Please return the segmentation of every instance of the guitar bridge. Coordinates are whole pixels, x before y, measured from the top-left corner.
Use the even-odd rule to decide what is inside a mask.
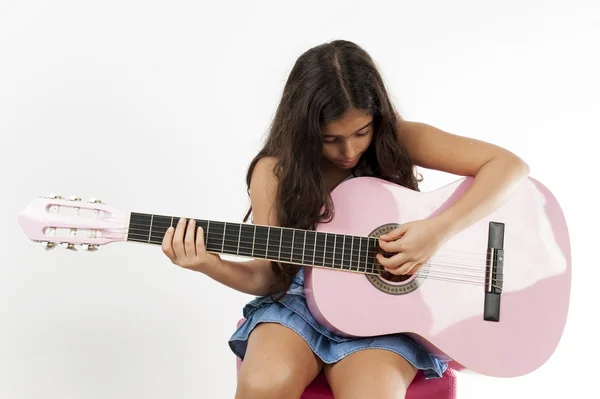
[[[503,283],[503,272],[504,250],[503,246],[504,238],[504,232],[505,224],[497,222],[489,222],[488,243],[486,265],[485,290],[484,309],[484,320],[489,321],[494,321],[498,322],[500,318],[500,306]]]

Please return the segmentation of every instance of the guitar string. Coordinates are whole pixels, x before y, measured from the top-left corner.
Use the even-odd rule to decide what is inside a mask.
[[[467,258],[465,257],[459,258],[447,256],[435,256],[438,258],[446,258],[454,260],[458,260],[470,262],[475,262],[474,266],[478,266],[481,262],[482,253],[466,252],[464,253],[477,255],[477,258]],[[167,224],[164,224],[157,222],[152,224],[152,230],[155,230],[163,235],[166,233],[166,229],[171,225]],[[136,231],[144,232],[146,235],[150,228],[150,224],[130,223],[132,225],[143,227],[145,229],[129,228],[130,231]],[[370,241],[377,241],[377,238],[373,237],[361,237],[357,236],[337,234],[348,237],[357,237],[369,240]],[[227,235],[223,232],[225,231],[217,233],[211,232],[209,228],[209,235],[219,235],[219,239],[222,239],[222,235]],[[163,228],[164,230],[158,231],[157,227]],[[444,249],[440,249],[439,253],[444,252]],[[325,232],[320,232],[321,234],[325,234]],[[452,252],[457,252],[456,250],[452,250]],[[332,235],[338,233],[331,233]],[[261,239],[260,235],[258,238]]]
[[[433,260],[444,259],[460,260],[462,265],[468,265],[465,261],[470,262],[476,261],[473,259],[469,259],[451,258],[437,255],[432,257],[430,263],[441,268],[449,268],[457,270],[462,270],[476,272],[480,273],[486,270],[485,262],[480,261],[476,264],[472,264],[471,266],[477,266],[474,268],[457,266],[453,263],[446,263],[433,261]],[[213,232],[208,234],[213,241],[219,243],[224,248],[226,244],[228,250],[234,250],[230,248],[236,248],[236,253],[239,244],[239,249],[243,251],[246,250],[250,252],[252,251],[252,247],[245,246],[243,242],[237,240],[229,239],[227,234]],[[111,229],[113,230],[122,231],[128,234],[131,232],[136,235],[142,236],[144,241],[150,229],[141,230],[141,229],[130,228],[132,229]],[[283,245],[276,246],[279,247],[285,251],[290,250],[299,249],[297,245],[284,243]],[[158,237],[161,241],[164,234],[159,228],[161,226],[153,226],[152,236],[158,235]],[[267,244],[267,240],[263,240],[263,238],[259,236],[258,238],[254,237],[254,244],[262,245],[266,248]],[[314,244],[312,245],[321,251],[325,249],[325,246]],[[354,251],[349,251],[353,262],[354,260]],[[348,251],[342,251],[342,256],[348,255]],[[478,265],[484,263],[481,267]],[[363,255],[360,253],[359,257]]]
[[[444,263],[434,263],[430,261],[421,267],[421,270],[428,268],[428,273],[434,272],[440,275],[447,275],[457,277],[475,278],[479,280],[479,279],[483,278],[485,280],[483,282],[479,281],[464,281],[464,282],[473,284],[482,285],[489,285],[489,281],[497,282],[501,282],[501,280],[492,278],[490,279],[486,279],[485,276],[469,275],[454,273],[445,272],[437,270],[432,269],[431,266],[436,266],[436,268],[451,268],[457,270],[466,270],[471,271],[484,272],[486,267],[487,266],[483,265],[476,269],[464,267],[457,266],[452,264]],[[169,226],[173,226],[176,227],[177,225],[173,222],[179,219],[159,215],[152,225],[152,229],[158,232],[163,233],[157,229],[160,228],[164,229],[163,236]],[[212,238],[219,236],[216,240],[221,241],[222,248],[226,243],[232,242],[236,244],[230,247],[238,247],[238,240],[230,240],[226,238],[222,238],[227,236],[224,226],[228,224],[227,222],[217,222],[213,221],[213,224],[218,223],[216,224],[222,225],[223,229],[221,233],[210,232],[210,229],[208,235]],[[136,235],[135,231],[144,231],[144,237],[149,230],[150,223],[136,223],[130,222],[130,226],[138,226],[145,227],[145,229],[137,229],[133,228],[125,229],[127,228],[119,229],[107,229],[110,230],[120,230],[127,234],[133,230]],[[271,227],[279,229],[286,229],[275,226],[262,226],[258,225],[246,224],[235,223],[231,222],[230,225],[240,226],[237,233],[241,235],[241,226],[247,226],[251,228],[260,226],[268,228]],[[330,234],[344,237],[356,237],[366,239],[369,244],[373,241],[377,241],[376,237],[355,236],[337,233],[330,233]],[[470,254],[477,255],[480,257],[482,257],[481,253],[471,252],[449,249],[442,249],[437,252],[440,253],[443,251],[453,252],[457,252],[465,254]],[[278,247],[285,250],[289,249],[291,250],[296,249],[293,242],[291,246],[289,246],[284,244],[283,246],[279,245]],[[307,231],[322,234],[327,233],[320,231],[318,232],[310,230],[303,230],[290,228],[289,230],[302,232]],[[466,258],[461,260],[463,262],[468,261],[481,263],[481,261],[474,259],[470,259]],[[456,258],[446,257],[437,255],[431,258],[437,259],[441,258],[454,259],[460,259]],[[257,237],[254,237],[254,241],[256,244],[257,240],[262,240],[261,236]],[[251,250],[253,248],[248,248],[244,246],[240,246],[240,250],[241,249]],[[160,242],[151,242],[154,244],[162,244],[162,235],[160,238]],[[316,245],[317,249],[324,249],[326,246]],[[437,278],[442,280],[450,281],[450,279],[446,278]],[[351,260],[354,261],[354,256],[351,250]],[[170,219],[171,223],[164,223],[161,221],[168,222]],[[287,262],[284,260],[278,260],[285,263]],[[266,247],[266,242],[262,244]],[[434,278],[431,274],[429,277]],[[193,219],[197,222],[199,220]],[[146,216],[152,216],[151,214]],[[334,255],[333,251],[331,255]],[[237,255],[236,253],[231,255]]]
[[[422,277],[435,280],[483,287],[490,286],[494,288],[500,289],[500,287],[492,283],[502,283],[502,280],[494,278],[489,279],[487,281],[482,281],[480,276],[476,280],[470,279],[478,276],[466,276],[458,274],[451,274],[451,278],[440,276],[440,271],[432,270],[429,264],[424,264],[417,273],[407,275],[412,276]],[[315,265],[299,265],[301,266],[305,266],[338,270],[352,272],[369,275],[378,275],[385,270],[378,268],[375,264],[369,263],[368,265],[362,266],[365,270],[360,270],[348,269]],[[162,239],[158,241],[149,240],[139,240],[141,241],[130,240],[133,242],[161,245]],[[284,259],[280,259],[279,262],[284,263],[292,263],[291,261],[287,261]],[[366,271],[367,268],[374,270],[371,272]],[[237,254],[229,254],[225,253],[225,255],[230,255],[234,256]],[[110,238],[110,236],[102,236],[106,238]],[[207,250],[207,252],[217,252],[213,251]],[[461,279],[461,277],[465,277],[468,279]],[[242,257],[246,255],[238,255]]]
[[[471,279],[470,282],[486,285],[486,281],[491,281],[495,283],[501,283],[502,280],[495,278],[486,279],[485,276],[480,274],[486,270],[477,270],[479,275],[449,272],[441,270],[436,270],[439,268],[452,268],[444,265],[441,266],[430,261],[423,265],[422,269],[428,268],[429,272],[441,277],[446,276]],[[237,250],[237,246],[238,240],[225,240],[224,243],[221,234],[219,239],[216,239],[218,248],[220,242],[221,248],[233,251],[232,248],[236,248],[235,253],[224,253],[227,255],[231,255],[246,256],[251,257],[252,247],[241,245],[239,247],[240,251]],[[145,242],[158,245],[162,244],[162,237],[157,237],[153,235],[150,240],[145,239],[146,234],[144,234],[144,238],[139,238],[139,242]],[[283,255],[289,256],[291,260],[281,259],[277,260],[283,263],[293,263],[291,259],[291,252]],[[349,266],[349,269],[344,269],[342,264],[340,264],[340,270],[351,270],[352,272],[354,266]],[[358,263],[357,257],[351,256],[352,261],[351,264],[356,260],[357,265]],[[333,253],[331,253],[332,256],[325,257],[324,261],[328,261],[328,259],[333,259]],[[363,267],[371,266],[371,269],[374,269],[374,264],[369,263]],[[227,242],[237,243],[230,246],[224,244]],[[214,252],[221,253],[218,251],[212,251],[207,248],[208,252]],[[281,248],[287,247],[288,250],[292,248],[288,246],[282,246]],[[249,251],[241,254],[238,252],[243,252],[244,250]],[[265,246],[265,254],[267,253],[266,244]],[[324,247],[318,246],[316,247],[323,249]],[[365,252],[365,256],[370,253]],[[261,259],[259,256],[254,258]],[[156,238],[156,240],[152,240],[152,238]],[[341,261],[345,261],[343,257]],[[323,257],[319,256],[320,260]],[[431,267],[436,265],[436,268]],[[320,265],[314,265],[318,267]]]
[[[285,227],[261,225],[257,225],[245,223],[228,222],[218,221],[212,221],[201,219],[194,219],[198,228],[200,226],[199,221],[214,224],[225,226],[226,225],[235,225],[246,226],[253,229],[255,227],[288,230],[304,232],[305,231],[313,233],[325,234],[325,231],[305,230]],[[166,228],[170,226],[177,227],[178,218],[158,215],[154,215],[153,223],[152,224],[153,228],[157,226]],[[446,248],[439,250],[441,251],[458,252],[462,254],[467,254],[481,256],[481,252],[474,252],[466,251],[459,249]],[[339,233],[327,233],[330,234],[336,234],[339,236],[344,236],[362,238],[372,240],[377,240],[377,237],[371,237],[347,234]],[[133,218],[129,225],[135,225],[149,228],[150,224],[149,219],[147,224],[145,220],[140,222],[134,223]],[[150,218],[152,214],[146,214],[138,213],[137,215]],[[186,220],[186,227],[187,225],[187,221],[192,220],[188,217]],[[174,224],[170,224],[171,220]]]
[[[433,263],[441,268],[446,268],[476,272],[486,272],[485,259],[482,260],[454,258],[436,255],[431,258],[441,261]],[[253,248],[240,240],[229,239],[227,235],[213,232],[209,234],[211,238],[211,242],[215,242],[227,247],[227,249],[236,248],[237,253],[238,244],[240,251],[251,252]],[[298,245],[284,243],[276,246],[287,252],[292,252],[292,250],[301,250]],[[134,229],[129,229],[129,232],[133,231],[133,234],[138,235],[144,239],[148,234],[148,229],[144,230]],[[258,244],[266,248],[268,240],[258,237],[254,237],[254,247]],[[352,250],[348,251],[344,248],[342,252],[342,257],[347,257],[349,251],[353,262],[355,258],[355,251]],[[153,228],[153,232],[152,237],[162,240],[163,232]],[[468,265],[473,267],[456,266],[456,263],[448,263],[441,259],[449,259],[453,261],[461,261],[461,265]],[[326,247],[317,243],[311,245],[322,253]],[[361,252],[357,257],[362,257],[362,249],[358,251]],[[245,239],[249,240],[248,236],[244,236]],[[467,262],[476,262],[469,265]],[[340,249],[339,244],[335,246]],[[354,244],[355,249],[358,244]],[[335,255],[339,255],[336,251]],[[352,245],[350,241],[349,245]]]
[[[451,275],[451,278],[445,277],[438,272],[432,275],[432,270],[428,265],[424,265],[414,276],[428,278],[430,278],[441,281],[462,283],[470,285],[481,286],[486,286],[490,285],[489,283],[480,279],[475,280],[461,279],[461,277],[475,277],[471,276]],[[373,270],[373,272],[363,271],[351,269],[341,269],[333,268],[334,269],[342,271],[355,272],[363,274],[378,275],[385,270],[377,268],[374,264],[370,264],[363,267]],[[312,266],[310,265],[303,265],[305,266],[329,269],[333,269],[330,267],[317,265]],[[143,243],[155,244],[160,245],[161,241],[152,241],[148,242],[144,241]],[[498,279],[489,279],[492,281],[498,283],[503,281]],[[498,285],[494,284],[490,284],[494,288],[501,289]],[[291,262],[284,260],[279,261],[283,263],[291,263]],[[235,254],[231,255],[235,257]]]
[[[485,274],[485,270],[479,269],[480,270],[466,268],[462,268],[457,266],[450,266],[446,264],[438,264],[433,261],[434,257],[432,257],[430,261],[424,264],[422,268],[428,267],[429,273],[433,273],[439,276],[447,276],[461,278],[474,279],[476,280],[469,280],[472,282],[485,285],[486,281],[490,281],[494,283],[501,283],[502,281],[497,278],[485,278]],[[232,242],[236,245],[227,246],[227,250],[232,250],[231,247],[236,247],[236,253],[230,253],[230,255],[248,256],[252,258],[252,255],[243,253],[240,255],[237,249],[238,240],[223,240],[223,234],[218,234],[220,236],[215,240],[221,243],[221,248],[225,249],[225,242]],[[139,237],[138,241],[152,243],[157,245],[162,244],[162,237],[158,237],[158,241],[150,241],[145,238],[147,234],[148,229],[146,229],[143,235],[143,239]],[[446,272],[442,270],[437,270],[443,268],[447,269],[464,270],[477,272],[478,275],[450,272]],[[359,264],[357,258],[362,258],[362,253],[355,257],[351,250],[351,260],[353,264],[356,259],[356,263]],[[244,245],[240,245],[239,248],[241,251],[246,250],[250,253],[252,252],[252,247],[248,247]],[[283,263],[292,263],[291,256],[292,252],[290,251],[290,258],[289,262],[284,259],[279,259],[277,260]],[[292,249],[297,247],[291,247],[286,245],[282,246],[280,244],[281,249]],[[331,257],[325,257],[324,261],[328,261],[328,258],[334,259],[332,251]],[[343,270],[352,270],[352,265],[348,269],[344,269],[340,263],[340,268]],[[323,249],[326,247],[318,245],[316,249]],[[365,256],[371,253],[365,251]],[[213,238],[217,236],[213,231]],[[114,230],[126,230],[124,229],[111,229]],[[342,254],[342,262],[345,260]],[[157,233],[161,233],[156,229],[155,229]],[[153,234],[151,238],[155,238]],[[265,252],[266,250],[266,243],[265,245]],[[129,230],[135,230],[134,228]],[[435,265],[435,268],[431,267]],[[327,254],[330,255],[329,251]],[[481,276],[482,272],[484,275]],[[211,252],[210,250],[207,252]],[[483,278],[483,282],[481,281]]]
[[[153,227],[157,226],[166,228],[170,226],[176,227],[180,217],[159,215],[135,212],[114,211],[110,213],[114,216],[119,216],[124,219],[128,219],[131,217],[130,225],[136,224],[135,225],[143,227],[149,227],[151,223],[145,223],[145,218],[149,220],[154,216]],[[305,230],[285,227],[262,225],[257,225],[245,223],[214,221],[203,219],[194,219],[199,227],[199,222],[210,222],[211,224],[226,225],[233,225],[248,226],[251,228],[257,227],[266,228],[270,228],[286,230],[294,230],[303,232],[305,231],[313,233],[325,234],[325,231]],[[479,252],[473,252],[450,248],[445,247],[439,250],[438,253],[447,252],[457,252],[466,255],[474,255],[479,257],[483,254]],[[328,233],[331,234],[335,234],[339,236],[356,237],[371,240],[377,240],[377,238],[373,237],[336,233]],[[134,217],[139,220],[140,217],[144,218],[143,223],[134,223],[133,219]],[[193,218],[181,218],[186,220],[186,223]],[[61,207],[58,205],[52,205],[51,207]],[[471,259],[474,261],[479,262],[479,259]],[[85,209],[89,211],[94,209]],[[98,210],[101,212],[106,212],[102,210]]]

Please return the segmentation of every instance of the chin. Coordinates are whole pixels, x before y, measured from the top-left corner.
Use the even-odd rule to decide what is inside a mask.
[[[337,165],[338,166],[343,169],[351,169],[355,167],[358,163],[358,161],[355,161],[351,163],[346,163],[340,162],[336,163]]]
[[[354,168],[358,163],[359,162],[358,160],[354,162],[350,163],[345,163],[341,161],[334,159],[325,158],[328,163],[332,166],[345,170]]]

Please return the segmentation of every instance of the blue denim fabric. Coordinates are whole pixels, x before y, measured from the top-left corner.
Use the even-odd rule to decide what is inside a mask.
[[[307,306],[304,294],[304,276],[302,268],[294,279],[286,294],[279,302],[275,302],[269,297],[258,297],[248,303],[243,310],[243,315],[246,320],[233,334],[228,342],[231,349],[242,360],[246,350],[247,340],[254,327],[260,322],[272,322],[281,324],[293,330],[301,336],[323,362],[329,364],[337,362],[350,354],[363,349],[376,348],[392,351],[400,355],[417,368],[423,370],[426,379],[440,378],[447,368],[447,362],[430,353],[406,336],[402,334],[357,338],[339,336],[330,332],[313,318]]]

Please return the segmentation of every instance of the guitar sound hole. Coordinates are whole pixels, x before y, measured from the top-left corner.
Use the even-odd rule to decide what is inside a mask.
[[[380,277],[385,280],[391,282],[395,283],[399,283],[404,282],[408,280],[413,276],[409,274],[407,275],[396,275],[391,273],[384,270],[380,273]]]

